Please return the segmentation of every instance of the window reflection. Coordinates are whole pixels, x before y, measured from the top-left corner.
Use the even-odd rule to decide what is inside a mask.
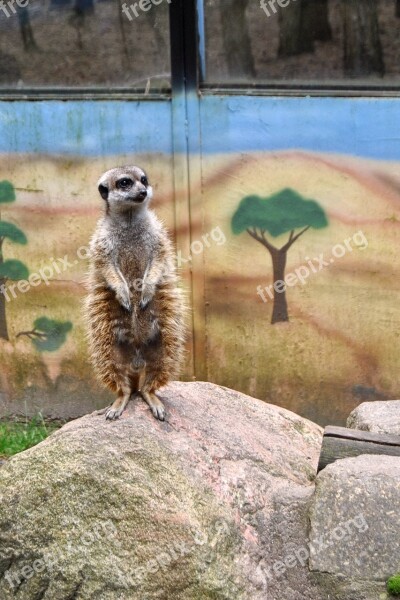
[[[20,8],[13,2],[14,13],[5,1],[4,8],[0,12],[0,85],[14,87],[124,87],[146,91],[164,90],[169,88],[170,72],[168,18],[168,2],[163,2],[157,6],[149,1],[146,11],[140,9],[130,19],[123,11],[124,3],[129,9],[130,3],[122,0],[20,0]]]
[[[381,86],[400,84],[400,0],[205,0],[206,57],[207,63],[206,81],[211,84],[228,83],[260,84],[277,83],[307,83],[316,84],[324,82],[342,84],[350,81]]]

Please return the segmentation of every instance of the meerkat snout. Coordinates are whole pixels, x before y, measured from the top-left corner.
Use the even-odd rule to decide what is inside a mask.
[[[149,183],[147,175],[140,167],[132,166],[126,166],[113,169],[105,173],[100,179],[98,183],[98,189],[101,196],[105,201],[107,206],[107,210],[114,209],[119,211],[130,210],[137,205],[141,205],[148,204],[152,198],[152,188]]]

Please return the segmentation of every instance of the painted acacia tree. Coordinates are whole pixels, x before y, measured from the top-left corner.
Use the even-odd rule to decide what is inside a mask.
[[[287,260],[287,253],[294,243],[310,228],[320,229],[329,225],[323,208],[315,201],[306,199],[292,189],[285,189],[264,199],[255,195],[246,197],[240,202],[239,206],[232,219],[232,228],[234,235],[245,231],[267,249],[272,259],[274,284],[285,280],[285,271]],[[272,319],[272,324],[289,320],[285,286],[280,293],[274,292],[274,301]],[[274,238],[289,232],[289,237],[285,244],[278,249],[266,236],[267,232]],[[301,230],[296,232],[296,228]]]
[[[29,276],[29,272],[26,266],[20,261],[12,259],[5,260],[3,252],[3,246],[6,240],[16,243],[23,244],[27,244],[27,239],[24,233],[17,227],[13,224],[2,220],[0,214],[0,338],[9,340],[6,316],[6,300],[5,295],[2,291],[8,280],[17,281],[21,279],[27,279]],[[14,186],[10,182],[5,180],[0,182],[0,207],[1,204],[14,202],[16,198]]]
[[[31,331],[20,332],[16,337],[26,336],[31,340],[37,350],[44,353],[44,351],[51,352],[57,351],[65,342],[67,338],[67,334],[72,330],[73,326],[71,322],[65,320],[64,322],[51,319],[43,316],[38,318],[34,321],[33,328]]]

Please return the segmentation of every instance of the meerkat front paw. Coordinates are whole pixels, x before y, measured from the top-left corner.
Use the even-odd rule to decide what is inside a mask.
[[[141,299],[139,303],[141,310],[145,310],[148,307],[154,296],[154,291],[152,290],[146,290],[146,292],[143,292],[142,295]]]
[[[132,306],[130,297],[126,291],[124,290],[120,290],[122,291],[117,292],[116,297],[119,303],[127,312],[131,312],[132,310]]]

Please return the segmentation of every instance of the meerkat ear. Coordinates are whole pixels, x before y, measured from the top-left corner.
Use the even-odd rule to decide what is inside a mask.
[[[100,194],[103,199],[106,200],[108,199],[108,194],[109,192],[108,187],[102,184],[100,184],[98,188]]]

